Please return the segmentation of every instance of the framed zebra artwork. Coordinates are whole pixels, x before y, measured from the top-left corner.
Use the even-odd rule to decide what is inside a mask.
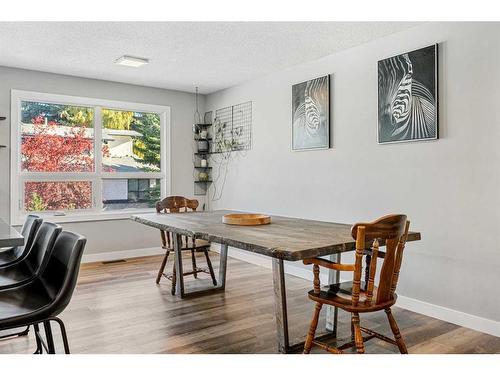
[[[429,140],[438,139],[438,78],[437,71],[438,51],[437,44],[378,61],[378,144]]]
[[[327,75],[297,84],[292,86],[292,150],[297,151],[304,150],[327,149],[330,147],[330,117],[329,113],[330,97],[330,77]]]

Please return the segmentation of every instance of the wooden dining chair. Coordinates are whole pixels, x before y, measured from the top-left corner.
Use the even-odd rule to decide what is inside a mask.
[[[184,272],[182,276],[193,275],[196,279],[199,273],[209,273],[211,277],[214,287],[217,283],[208,252],[210,248],[210,242],[204,240],[191,238],[187,236],[181,236],[182,242],[181,251],[191,251],[192,267],[192,271]],[[187,198],[180,196],[170,196],[156,203],[156,209],[157,213],[181,213],[190,210],[195,211],[200,203],[196,200]],[[162,276],[172,281],[172,287],[171,292],[174,296],[176,287],[176,269],[174,261],[172,274],[167,274],[164,272],[170,253],[174,251],[173,246],[173,235],[170,231],[160,230],[162,248],[167,250],[161,264],[156,280],[156,284],[159,284]],[[205,256],[208,269],[197,267],[196,258],[196,252],[203,252]]]
[[[395,292],[398,280],[405,245],[410,224],[405,215],[387,215],[371,223],[360,223],[353,225],[351,234],[356,241],[355,264],[342,264],[319,258],[303,259],[304,264],[313,264],[314,284],[314,289],[308,292],[309,298],[316,302],[313,316],[304,346],[304,353],[308,354],[314,344],[332,353],[341,354],[345,349],[355,346],[357,353],[364,353],[364,342],[373,338],[377,338],[397,346],[402,354],[408,354],[407,349],[397,324],[391,312],[391,307],[396,302],[397,296]],[[320,312],[324,304],[334,306],[351,313],[351,337],[352,341],[339,347],[332,347],[314,339]],[[368,329],[360,326],[359,313],[374,312],[384,310],[387,315],[395,340]],[[320,266],[337,271],[348,271],[353,272],[353,281],[333,284],[320,288]],[[374,286],[377,269],[377,258],[383,258],[379,279],[378,286]],[[368,256],[365,280],[361,281],[362,273],[363,256]],[[385,245],[386,249],[385,253],[378,248]],[[371,244],[370,248],[366,249],[365,244]],[[362,336],[363,331],[367,336]]]

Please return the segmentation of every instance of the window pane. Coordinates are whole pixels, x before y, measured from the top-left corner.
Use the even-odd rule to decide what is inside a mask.
[[[139,182],[138,190],[141,192],[144,192],[149,190],[149,179],[140,179]]]
[[[157,113],[136,112],[107,109],[102,109],[102,117],[103,125],[102,134],[103,172],[160,172],[160,117]]]
[[[85,107],[39,102],[21,101],[21,170],[31,172],[94,172],[94,157],[93,153],[94,143],[93,123],[94,111],[92,107]]]
[[[138,180],[136,179],[128,179],[128,191],[138,191]]]
[[[102,198],[104,210],[115,210],[135,208],[149,208],[154,207],[156,202],[160,200],[160,179],[104,179],[102,183]],[[136,189],[135,191],[130,189],[130,187],[135,185],[137,188],[139,184],[147,186],[145,190],[140,192]]]
[[[92,206],[92,181],[41,181],[39,182],[25,182],[24,189],[25,211],[57,211],[81,209],[90,209]]]

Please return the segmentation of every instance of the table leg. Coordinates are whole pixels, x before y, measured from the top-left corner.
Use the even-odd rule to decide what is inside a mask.
[[[337,331],[338,321],[338,308],[326,304],[326,330],[332,332],[336,335]],[[340,282],[340,271],[329,270],[328,277],[328,283],[331,284]],[[330,255],[330,260],[340,264],[341,260],[341,253],[335,254]]]
[[[227,265],[228,245],[226,244],[221,244],[220,254],[219,267],[218,289],[224,290],[225,289],[226,277]]]
[[[181,235],[173,233],[173,244],[175,256],[176,278],[176,294],[182,298],[193,297],[204,295],[212,293],[223,292],[225,289],[227,265],[228,245],[224,244],[221,244],[219,267],[219,277],[217,286],[211,287],[205,289],[192,291],[193,292],[186,292],[184,286],[182,262],[182,253],[181,249],[182,243],[182,239]]]
[[[182,239],[181,234],[173,233],[173,244],[175,257],[176,285],[176,294],[182,298],[184,297],[184,285],[183,274],[182,257],[182,253],[181,249],[182,245]]]
[[[278,349],[280,353],[295,353],[303,350],[304,346],[304,341],[290,344],[287,308],[286,290],[284,266],[284,261],[276,258],[272,258],[273,281],[274,287],[275,312],[277,329]],[[334,333],[328,333],[316,337],[318,340],[335,338]]]
[[[273,281],[274,289],[275,312],[277,328],[278,350],[282,353],[286,353],[289,347],[288,322],[287,310],[286,291],[285,285],[284,262],[282,259],[272,258]]]

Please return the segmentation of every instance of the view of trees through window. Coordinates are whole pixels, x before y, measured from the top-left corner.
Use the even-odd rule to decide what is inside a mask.
[[[101,180],[103,208],[108,209],[147,207],[152,207],[160,194],[160,180],[155,178],[142,180],[112,177],[115,173],[124,172],[128,173],[161,172],[161,159],[160,116],[156,113],[137,112],[100,108],[102,123],[95,125],[95,107],[69,105],[32,101],[21,101],[21,172],[30,173],[50,172],[57,181],[32,181],[35,177],[24,183],[24,207],[26,211],[67,210],[92,208],[92,198],[93,190],[91,178],[93,173],[107,174],[111,177]],[[96,165],[94,151],[95,129],[101,132],[102,165]],[[77,173],[82,175],[82,181],[60,181],[66,173]],[[141,180],[141,189],[136,190],[136,194],[130,194],[129,186]]]
[[[34,182],[30,181],[25,183],[24,189],[25,193],[25,209],[28,211],[54,211],[63,210],[90,209],[92,206],[92,183],[89,181],[41,181]]]
[[[146,172],[150,171],[155,172],[160,171],[160,119],[158,114],[154,113],[135,112],[106,109],[102,109],[102,114],[103,128],[102,133],[103,167],[106,172],[127,172],[142,171]]]

